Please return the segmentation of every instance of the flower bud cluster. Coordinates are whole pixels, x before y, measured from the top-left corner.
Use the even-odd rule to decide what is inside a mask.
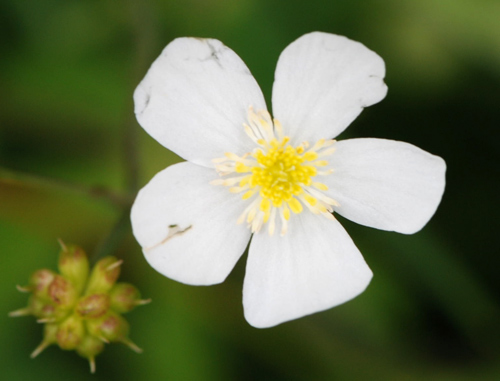
[[[65,350],[74,350],[80,355],[89,360],[91,372],[95,373],[95,356],[102,352],[106,343],[115,342],[122,342],[138,353],[143,351],[128,338],[129,324],[121,315],[130,311],[137,306],[147,303],[151,300],[141,300],[139,291],[133,285],[126,283],[117,283],[122,261],[110,256],[100,259],[90,272],[87,254],[79,247],[61,243],[62,249],[59,256],[58,267],[59,273],[46,269],[37,270],[30,277],[28,287],[18,287],[19,291],[31,293],[27,307],[11,312],[10,316],[34,315],[38,322],[44,324],[44,333],[43,340],[30,357],[35,357],[47,347],[54,344]]]

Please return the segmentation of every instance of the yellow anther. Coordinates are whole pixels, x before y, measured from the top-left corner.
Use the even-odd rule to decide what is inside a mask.
[[[263,219],[263,223],[267,223],[270,217],[271,213],[269,210],[265,212]]]
[[[245,200],[251,197],[254,193],[254,191],[250,191],[252,190],[248,191],[242,196],[243,201],[244,200]]]
[[[289,220],[290,218],[290,210],[286,205],[283,210],[283,217],[286,219],[284,220]]]
[[[329,164],[328,163],[326,160],[318,160],[320,161],[316,161],[314,164],[319,167],[325,166]]]
[[[304,153],[304,156],[303,156],[306,161],[313,161],[317,159],[318,158],[318,154],[315,152],[311,151]]]
[[[260,210],[265,211],[263,212],[267,212],[269,211],[271,207],[271,203],[268,198],[263,198],[260,204]]]
[[[238,161],[242,159],[237,155],[233,153],[229,152],[226,152],[225,155],[228,159],[235,161]]]
[[[301,213],[303,209],[302,206],[302,205],[297,199],[293,198],[288,202],[288,204],[290,208],[293,213],[297,214]]]
[[[308,194],[306,194],[303,196],[306,201],[312,206],[316,205],[317,201],[317,199],[312,196]]]
[[[304,210],[303,205],[307,206],[307,210],[317,214],[323,214],[328,217],[338,203],[319,191],[328,191],[328,186],[322,183],[313,181],[316,175],[327,175],[333,172],[330,168],[319,168],[329,165],[323,158],[333,153],[334,147],[329,148],[335,141],[321,139],[310,148],[308,141],[296,146],[289,145],[290,137],[284,136],[283,129],[279,121],[272,120],[268,112],[264,110],[255,111],[250,107],[248,113],[249,124],[244,124],[245,132],[256,145],[254,150],[241,156],[229,152],[221,159],[214,161],[217,172],[222,176],[229,176],[224,179],[214,181],[210,184],[228,186],[231,193],[241,193],[243,200],[253,199],[238,219],[238,223],[247,222],[252,232],[258,232],[264,224],[269,223],[268,232],[272,235],[275,230],[276,218],[277,213],[281,222],[281,235],[286,234],[291,213],[298,214]]]
[[[250,182],[251,178],[251,176],[247,176],[245,177],[241,180],[239,184],[241,188],[242,187],[246,185]]]
[[[235,167],[237,173],[242,173],[249,172],[251,169],[242,163],[240,162],[238,162]]]
[[[325,191],[329,189],[328,186],[322,183],[317,182],[313,182],[312,185],[314,187],[319,190]]]

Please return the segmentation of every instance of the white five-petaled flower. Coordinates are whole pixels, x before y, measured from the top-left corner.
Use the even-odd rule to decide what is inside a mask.
[[[371,280],[372,273],[348,234],[334,217],[334,212],[362,225],[408,234],[415,233],[423,227],[435,212],[444,191],[445,164],[443,160],[407,143],[371,138],[333,141],[366,107],[382,100],[386,94],[384,62],[378,55],[361,44],[337,35],[315,32],[301,37],[283,51],[278,62],[272,96],[274,120],[270,117],[261,91],[251,73],[239,57],[219,41],[211,39],[179,38],[170,43],[154,63],[134,93],[135,112],[142,127],[161,144],[187,160],[161,171],[138,193],[131,215],[134,234],[151,266],[167,277],[191,285],[209,285],[223,282],[250,242],[243,292],[244,317],[254,327],[269,327],[344,303],[362,292]]]

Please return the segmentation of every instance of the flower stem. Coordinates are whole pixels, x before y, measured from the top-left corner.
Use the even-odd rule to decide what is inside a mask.
[[[97,259],[105,256],[113,254],[117,249],[123,240],[129,232],[130,226],[130,206],[129,208],[124,209],[120,216],[117,220],[115,224],[107,235],[101,241],[97,246],[93,252],[90,258],[91,262],[97,261]]]
[[[25,186],[26,187],[41,188],[64,191],[88,197],[99,199],[103,199],[119,207],[126,207],[130,205],[133,199],[131,195],[118,193],[102,187],[96,186],[87,186],[70,182],[63,180],[36,175],[13,170],[2,167],[0,167],[0,184]]]
[[[155,46],[155,19],[149,1],[128,0],[127,5],[130,23],[134,38],[134,59],[130,68],[130,82],[129,87],[133,90],[145,74]],[[137,146],[139,129],[138,125],[133,113],[134,106],[132,97],[130,97],[123,131],[124,163],[126,171],[126,189],[135,193],[139,187],[139,158]]]
[[[130,79],[129,86],[131,94],[146,71],[148,63],[154,50],[156,32],[154,15],[149,1],[128,0],[126,4],[128,9],[130,24],[134,38],[133,61],[130,68]],[[133,112],[134,106],[132,97],[130,95],[124,117],[122,143],[123,160],[125,171],[125,188],[130,194],[135,194],[139,188],[139,157],[137,144],[139,139],[138,134],[140,130]],[[130,230],[130,203],[122,209],[122,213],[109,233],[97,247],[92,255],[94,261],[103,256],[113,254]]]

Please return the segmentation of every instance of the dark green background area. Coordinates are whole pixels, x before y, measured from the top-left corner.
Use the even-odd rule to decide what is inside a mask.
[[[0,5],[0,165],[2,169],[0,183],[0,367],[2,380],[326,380],[500,380],[498,197],[500,193],[499,156],[500,84],[500,1],[491,0],[283,1],[261,0],[112,1],[108,0],[4,0]],[[123,211],[103,198],[88,196],[75,187],[41,184],[32,177],[16,182],[6,169],[88,187],[102,187],[124,195],[135,183],[141,187],[158,171],[179,160],[141,130],[133,115],[132,92],[167,42],[179,36],[217,37],[244,59],[270,101],[275,64],[281,51],[297,37],[314,30],[340,34],[363,43],[385,59],[389,92],[385,100],[367,109],[340,137],[376,137],[407,141],[444,158],[448,165],[446,194],[435,216],[421,232],[411,236],[372,230],[339,218],[361,250],[375,277],[365,293],[345,305],[266,330],[252,328],[244,321],[241,294],[246,255],[223,284],[210,287],[189,287],[164,278],[148,266],[126,223],[114,229]],[[41,340],[42,328],[30,317],[10,319],[6,313],[26,305],[26,296],[15,291],[15,284],[25,284],[31,272],[42,267],[55,268],[58,249],[57,238],[84,246],[90,254],[106,246],[124,261],[122,279],[136,284],[154,302],[127,315],[132,327],[131,337],[145,352],[139,356],[120,344],[110,345],[97,359],[97,374],[90,377],[86,360],[52,346],[33,361],[28,356]],[[136,144],[138,156],[138,180],[130,175],[130,158],[134,158],[129,142]]]

